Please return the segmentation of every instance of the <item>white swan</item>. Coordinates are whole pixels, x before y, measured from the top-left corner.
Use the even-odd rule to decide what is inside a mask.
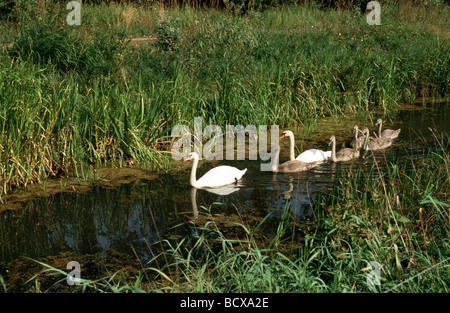
[[[316,166],[318,162],[304,162],[297,160],[296,159],[287,161],[280,165],[278,165],[279,161],[280,146],[278,145],[274,147],[271,149],[276,149],[275,155],[274,156],[272,160],[271,166],[272,172],[288,173],[292,173],[304,171],[308,170]]]
[[[375,126],[379,126],[378,133],[378,137],[382,138],[391,139],[396,139],[399,135],[401,131],[401,129],[394,130],[388,129],[382,131],[382,119],[380,118],[376,121]]]
[[[312,149],[306,150],[299,155],[295,158],[294,147],[295,143],[294,134],[290,131],[288,130],[283,132],[279,138],[280,139],[284,138],[285,137],[289,137],[290,139],[290,160],[296,160],[301,161],[307,163],[314,162],[323,161],[331,157],[331,151],[324,151],[317,149]]]
[[[196,172],[199,160],[199,156],[196,152],[192,152],[187,155],[183,162],[187,161],[192,160],[194,161],[191,172],[190,179],[190,186],[197,188],[205,188],[210,187],[212,188],[219,187],[237,182],[246,173],[247,169],[241,170],[234,167],[224,165],[216,167],[212,169],[205,174],[198,180],[196,178]]]
[[[336,140],[335,136],[331,136],[330,138],[329,145],[333,146],[332,147],[332,150],[331,159],[333,162],[348,161],[359,157],[360,156],[360,152],[358,149],[354,148],[344,148],[339,151],[336,154]]]

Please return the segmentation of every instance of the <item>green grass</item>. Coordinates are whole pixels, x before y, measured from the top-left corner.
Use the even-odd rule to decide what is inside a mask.
[[[400,102],[410,102],[422,97],[439,98],[448,96],[449,42],[444,17],[448,16],[448,7],[383,6],[383,26],[369,27],[363,15],[347,10],[324,10],[308,5],[288,6],[240,15],[218,10],[197,10],[187,7],[181,8],[141,7],[133,5],[82,5],[82,26],[65,26],[66,8],[60,4],[47,3],[43,8],[32,2],[19,2],[12,19],[1,20],[0,42],[13,45],[2,46],[0,54],[0,125],[1,129],[0,172],[2,194],[10,192],[13,188],[67,173],[85,179],[99,166],[112,163],[121,166],[130,158],[157,169],[168,168],[170,156],[160,152],[168,150],[167,136],[174,125],[181,123],[192,126],[194,117],[201,116],[205,124],[300,125],[324,116],[336,116],[374,112],[385,114],[395,111]],[[146,41],[129,41],[142,36],[151,38]]]

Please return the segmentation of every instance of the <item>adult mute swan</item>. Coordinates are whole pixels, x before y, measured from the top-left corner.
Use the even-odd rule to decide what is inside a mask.
[[[196,172],[199,160],[199,156],[196,152],[192,152],[187,155],[183,162],[193,160],[193,164],[190,177],[190,186],[197,188],[205,188],[210,187],[212,188],[219,187],[237,182],[246,172],[248,169],[240,170],[234,167],[224,165],[216,167],[212,169],[205,174],[198,180],[196,178]]]
[[[364,150],[378,150],[385,149],[391,146],[393,142],[391,139],[387,138],[377,137],[378,138],[373,138],[369,140],[369,130],[366,126],[362,131],[365,135],[365,141],[363,147]]]
[[[299,155],[295,158],[294,148],[295,144],[294,134],[292,133],[293,132],[288,130],[283,132],[279,138],[280,139],[284,138],[285,137],[289,137],[290,139],[290,160],[296,160],[301,161],[307,163],[314,162],[323,161],[331,157],[331,151],[327,151],[327,152],[317,149],[312,149],[306,150]]]
[[[344,148],[339,151],[336,154],[336,140],[335,136],[331,136],[330,139],[329,143],[332,147],[331,159],[333,162],[348,161],[359,157],[360,153],[359,149],[353,148]]]
[[[318,162],[304,162],[297,160],[296,159],[287,161],[280,165],[278,165],[279,161],[280,146],[278,145],[273,149],[277,149],[276,150],[275,154],[272,160],[271,166],[272,172],[288,173],[292,173],[304,171],[308,170],[316,166]]]
[[[379,126],[378,133],[378,137],[382,138],[391,139],[396,139],[399,135],[401,131],[401,129],[394,130],[388,129],[382,131],[382,120],[380,117],[376,122],[374,126]]]

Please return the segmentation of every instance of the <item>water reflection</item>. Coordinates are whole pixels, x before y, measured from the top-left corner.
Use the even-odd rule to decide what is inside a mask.
[[[2,234],[1,255],[3,260],[8,260],[24,255],[34,258],[55,254],[64,251],[73,251],[80,255],[107,251],[113,249],[127,253],[132,253],[131,245],[144,253],[144,258],[148,257],[148,250],[146,241],[153,242],[162,238],[173,217],[164,210],[171,207],[159,181],[152,184],[143,183],[123,186],[114,190],[99,188],[94,189],[91,193],[82,195],[72,194],[58,194],[53,197],[32,201],[24,205],[24,210],[4,212],[1,216]],[[161,197],[155,197],[155,190],[159,191]],[[160,189],[154,189],[159,185]]]

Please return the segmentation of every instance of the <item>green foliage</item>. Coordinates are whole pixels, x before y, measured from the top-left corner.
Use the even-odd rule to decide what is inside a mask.
[[[1,20],[9,18],[14,8],[14,1],[12,0],[1,0],[0,3],[0,18]]]
[[[155,27],[155,29],[158,39],[157,43],[160,48],[166,51],[178,52],[179,48],[178,47],[181,36],[181,32],[177,24],[178,20],[172,22],[168,20],[167,21],[163,21]]]
[[[182,239],[163,240],[164,250],[147,264],[134,283],[113,274],[95,281],[85,279],[76,291],[129,292],[247,293],[264,292],[269,293],[330,292],[334,293],[353,292],[374,292],[448,293],[448,265],[450,261],[450,236],[448,193],[450,189],[448,144],[445,137],[434,135],[435,145],[426,144],[422,157],[404,155],[401,159],[394,153],[371,164],[357,164],[356,168],[346,167],[336,174],[331,192],[314,201],[316,220],[312,223],[296,226],[304,229],[305,235],[300,242],[292,236],[291,204],[287,202],[274,233],[260,232],[266,223],[273,222],[267,217],[256,223],[249,223],[243,219],[239,222],[230,222],[224,228],[207,207],[199,207],[199,219],[190,220],[193,236]],[[380,265],[379,284],[371,284],[369,279],[373,273],[370,264],[373,260]],[[41,263],[45,268],[45,272],[67,276],[66,272]]]
[[[73,72],[79,75],[88,77],[97,76],[104,76],[117,73],[121,62],[120,56],[123,52],[124,46],[122,42],[124,37],[115,30],[107,34],[99,33],[94,34],[89,38],[85,38],[78,32],[68,27],[58,27],[50,23],[30,23],[23,26],[22,31],[15,39],[12,50],[10,52],[13,56],[17,56],[24,60],[28,60],[34,63],[42,65],[51,64],[63,72]]]

